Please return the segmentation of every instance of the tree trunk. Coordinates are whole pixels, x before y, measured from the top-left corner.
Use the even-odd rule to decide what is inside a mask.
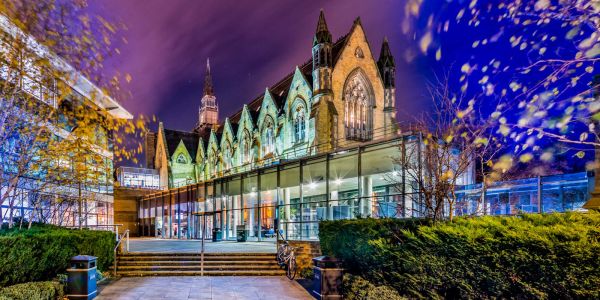
[[[79,218],[78,226],[81,231],[82,228],[82,205],[81,186],[81,182],[79,182],[78,189],[78,220]]]

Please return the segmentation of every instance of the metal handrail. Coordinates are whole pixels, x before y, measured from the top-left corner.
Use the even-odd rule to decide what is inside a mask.
[[[114,268],[113,273],[115,277],[117,273],[117,255],[119,247],[120,245],[123,240],[124,236],[126,240],[126,244],[125,253],[129,252],[129,229],[126,229],[124,233],[120,236],[114,248]]]

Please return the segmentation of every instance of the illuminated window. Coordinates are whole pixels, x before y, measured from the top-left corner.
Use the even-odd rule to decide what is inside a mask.
[[[275,144],[274,125],[272,118],[270,116],[266,118],[265,117],[265,122],[263,126],[264,130],[263,131],[263,140],[264,146],[263,148],[265,156],[267,154],[274,153],[275,148]]]
[[[373,99],[371,86],[361,70],[356,70],[348,78],[344,90],[344,119],[346,135],[346,139],[359,140],[370,140],[372,137]]]
[[[305,139],[306,124],[305,119],[305,109],[303,105],[298,103],[295,107],[293,114],[294,141],[298,143],[299,142],[303,142]]]

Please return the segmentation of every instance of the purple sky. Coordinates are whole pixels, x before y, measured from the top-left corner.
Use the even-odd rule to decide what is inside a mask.
[[[416,109],[417,102],[413,99],[423,97],[423,77],[416,66],[406,64],[402,58],[407,41],[401,32],[401,19],[403,12],[404,0],[345,0],[323,1],[304,0],[300,1],[276,0],[247,1],[233,0],[204,0],[200,1],[182,0],[105,0],[91,3],[99,13],[122,22],[129,28],[124,34],[129,43],[121,47],[122,54],[109,60],[108,65],[118,66],[119,71],[132,74],[133,80],[128,86],[133,98],[122,101],[125,107],[133,113],[154,114],[169,128],[185,130],[191,130],[196,123],[198,107],[202,94],[206,58],[210,57],[213,78],[222,120],[265,91],[265,87],[272,85],[310,58],[312,40],[320,8],[324,9],[329,28],[335,39],[348,32],[355,18],[360,16],[374,55],[377,60],[383,36],[388,36],[397,64],[397,94],[400,119],[408,119],[409,112]]]

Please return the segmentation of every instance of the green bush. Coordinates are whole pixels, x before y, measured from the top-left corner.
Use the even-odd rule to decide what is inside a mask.
[[[60,273],[64,273],[69,263],[70,258],[76,255],[90,255],[98,257],[97,265],[100,270],[106,270],[113,262],[113,250],[115,243],[114,234],[107,231],[76,230],[45,225],[33,227],[29,230],[0,230],[0,286],[4,286],[18,283],[48,280],[53,278]]]
[[[344,299],[351,300],[367,300],[374,299],[397,300],[406,299],[401,297],[397,291],[387,286],[376,286],[368,281],[361,277],[348,274],[345,274],[343,280],[344,291],[343,289]]]
[[[63,287],[60,283],[51,281],[44,281],[42,282],[31,282],[14,285],[4,288],[0,290],[0,300],[49,300],[62,299],[64,295],[64,291]]]
[[[365,219],[321,222],[319,235],[323,253],[342,258],[349,273],[360,275],[370,282],[380,283],[395,288],[402,296],[413,298],[600,298],[600,213],[532,214],[509,217],[497,217],[459,218],[452,222],[442,222],[435,224],[423,220],[407,219]]]

